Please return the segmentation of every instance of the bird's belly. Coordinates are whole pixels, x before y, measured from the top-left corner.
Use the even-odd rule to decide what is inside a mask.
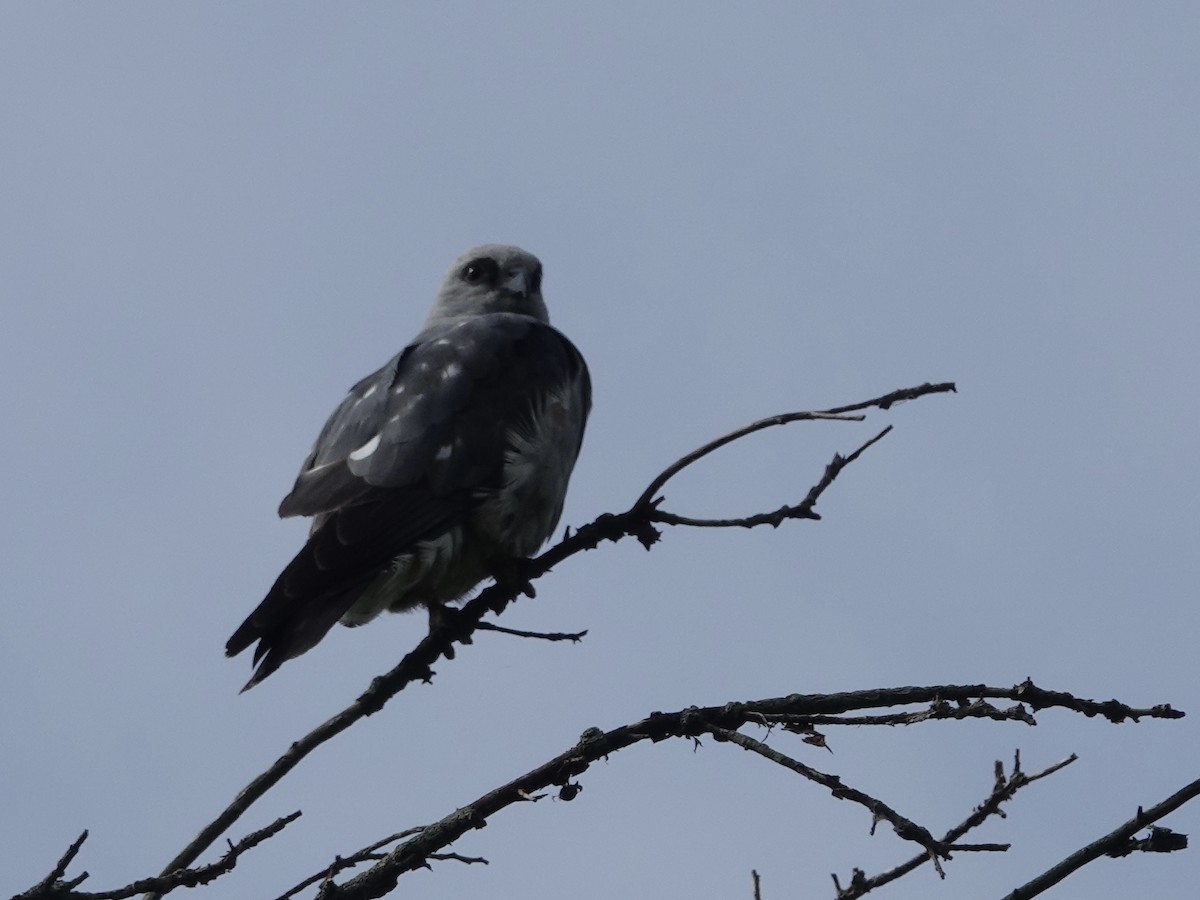
[[[412,551],[399,556],[371,582],[343,617],[342,623],[349,626],[364,624],[385,610],[404,612],[420,606],[434,606],[460,599],[487,575],[484,561],[474,542],[467,538],[464,527],[459,526],[434,539],[420,542]]]

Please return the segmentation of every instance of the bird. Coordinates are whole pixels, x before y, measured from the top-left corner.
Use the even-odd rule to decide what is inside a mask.
[[[357,383],[327,420],[278,511],[281,517],[305,516],[313,519],[306,543],[277,578],[263,600],[228,639],[225,654],[232,658],[254,644],[253,673],[242,692],[261,682],[285,662],[314,648],[338,621],[355,627],[384,612],[429,608],[432,627],[447,604],[463,598],[482,582],[534,554],[555,530],[562,513],[568,483],[580,451],[591,404],[591,377],[581,352],[550,323],[542,292],[542,265],[536,256],[513,245],[485,244],[462,253],[447,272],[420,334],[383,366]]]

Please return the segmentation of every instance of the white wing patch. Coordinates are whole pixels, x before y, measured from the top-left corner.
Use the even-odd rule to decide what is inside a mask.
[[[364,444],[349,454],[348,459],[355,462],[360,461],[368,457],[375,452],[379,445],[381,438],[380,434],[376,434]]]

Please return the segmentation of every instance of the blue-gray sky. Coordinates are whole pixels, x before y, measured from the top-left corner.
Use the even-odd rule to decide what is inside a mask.
[[[276,895],[337,854],[444,814],[571,745],[587,726],[613,727],[654,710],[786,694],[920,683],[1035,681],[1088,696],[1200,709],[1196,659],[1197,459],[1200,10],[1193,4],[570,4],[24,3],[0,10],[0,408],[7,452],[0,490],[7,623],[0,638],[5,747],[0,775],[0,896],[38,880],[83,827],[93,833],[79,860],[97,890],[152,873],[293,740],[345,704],[421,637],[424,616],[395,616],[332,636],[250,694],[238,696],[249,662],[222,658],[222,645],[302,541],[305,525],[273,516],[318,428],[347,389],[416,333],[446,265],[472,243],[516,242],[542,257],[551,315],[590,359],[597,402],[563,521],[576,524],[628,504],[659,469],[700,442],[764,414],[850,402],[927,380],[957,380],[961,390],[850,424],[799,425],[728,450],[671,485],[668,505],[683,513],[738,514],[796,501],[829,460],[889,421],[898,427],[825,495],[822,521],[751,533],[670,531],[656,551],[611,544],[562,566],[504,618],[512,627],[591,631],[579,647],[483,635],[435,678],[317,752],[234,829],[234,838],[298,807],[305,816],[203,894],[210,899]],[[886,868],[912,850],[853,806],[738,750],[681,743],[631,749],[586,773],[578,800],[516,807],[455,846],[491,866],[441,865],[408,878],[421,897],[749,896],[751,867],[762,872],[765,897],[831,895],[828,872]],[[1010,854],[955,858],[945,883],[923,870],[890,890],[891,898],[996,897],[1196,776],[1196,720],[1119,726],[1048,711],[1038,727],[980,722],[832,733],[832,755],[776,735],[777,746],[870,791],[936,832],[958,822],[990,789],[992,761],[1020,749],[1031,770],[1077,751],[1081,762],[1027,792],[976,837],[1015,843]],[[1098,862],[1057,889],[1054,898],[1190,897],[1200,872],[1192,852]],[[1196,834],[1200,808],[1186,808],[1165,824]]]

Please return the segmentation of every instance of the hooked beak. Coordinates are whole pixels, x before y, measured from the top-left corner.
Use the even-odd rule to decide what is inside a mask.
[[[529,274],[523,269],[518,269],[508,274],[502,285],[504,289],[523,298],[528,297],[530,292],[530,283]]]

